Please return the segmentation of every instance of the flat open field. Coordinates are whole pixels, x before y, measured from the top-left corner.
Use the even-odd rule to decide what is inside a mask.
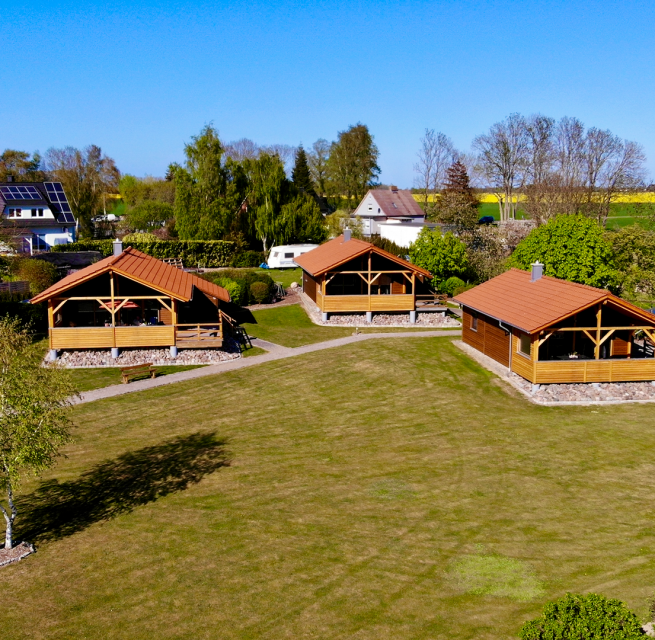
[[[642,615],[655,585],[655,527],[653,518],[655,423],[652,405],[566,408],[540,408],[511,392],[443,338],[407,339],[387,343],[372,341],[76,407],[77,438],[53,472],[23,488],[18,533],[38,543],[38,553],[2,570],[4,639],[279,639],[491,639],[515,637],[522,622],[538,614],[546,601],[569,591],[594,591],[624,600]]]

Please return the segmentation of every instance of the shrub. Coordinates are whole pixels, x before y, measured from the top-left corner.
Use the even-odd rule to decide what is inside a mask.
[[[241,304],[243,289],[240,283],[236,281],[229,278],[217,278],[214,283],[226,289],[230,296],[231,301],[237,304]]]
[[[465,276],[469,271],[469,265],[466,247],[462,241],[451,233],[442,234],[439,228],[431,229],[425,226],[420,232],[416,241],[410,245],[409,253],[411,262],[430,271],[433,277],[432,282],[433,287],[439,287],[442,282],[453,276]]]
[[[371,238],[371,243],[375,246],[396,256],[406,259],[406,257],[409,253],[409,249],[401,246],[394,242],[386,238],[376,235]]]
[[[590,640],[600,638],[607,640],[631,640],[645,637],[636,615],[630,611],[623,602],[594,594],[590,594],[586,596],[567,593],[564,597],[547,604],[541,617],[525,623],[518,634],[522,640],[549,640],[553,639]]]
[[[440,289],[441,293],[445,293],[450,297],[452,297],[455,289],[459,289],[463,287],[466,287],[466,283],[461,279],[454,276],[449,278],[441,284]]]
[[[24,280],[29,282],[31,295],[37,295],[55,283],[58,279],[58,274],[55,266],[43,260],[29,259],[23,259],[16,263],[16,274],[20,280]]]
[[[232,297],[232,301],[242,306],[246,306],[250,304],[259,304],[255,298],[251,290],[251,285],[255,283],[263,283],[266,287],[267,292],[264,299],[270,300],[273,295],[275,287],[274,281],[267,273],[255,271],[251,269],[231,269],[223,269],[217,272],[204,273],[201,277],[221,286],[223,281],[232,281],[236,283],[240,286],[239,298]]]
[[[40,333],[47,332],[47,303],[33,304],[26,302],[11,300],[11,294],[0,297],[0,317],[8,316],[12,318],[18,318],[24,326],[29,326],[30,330]]]
[[[142,233],[130,233],[124,236],[122,239],[124,246],[130,245],[134,243],[142,243],[161,242],[160,238],[152,233],[144,232]]]
[[[264,262],[266,262],[266,254],[263,252],[249,250],[237,252],[233,258],[231,266],[236,267],[257,267]]]
[[[262,304],[268,301],[270,298],[269,286],[263,282],[255,282],[250,285],[250,291],[253,298],[256,304]]]
[[[234,242],[217,240],[213,241],[194,241],[162,240],[147,241],[137,240],[127,242],[123,241],[124,247],[130,246],[146,254],[159,259],[170,258],[181,258],[185,266],[190,267],[199,265],[206,268],[228,267],[232,263],[236,248]],[[113,254],[112,240],[94,240],[84,241],[55,246],[52,250],[65,252],[84,251],[100,251],[104,258]],[[134,234],[139,238],[146,234]]]
[[[455,287],[453,290],[452,297],[455,297],[460,294],[474,287],[476,285],[472,284],[464,284],[463,286]]]

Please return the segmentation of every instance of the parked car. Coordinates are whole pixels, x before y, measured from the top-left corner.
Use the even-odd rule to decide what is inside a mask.
[[[492,224],[496,221],[495,220],[493,216],[483,216],[478,220],[478,224],[483,224],[487,225]]]
[[[320,245],[314,244],[297,244],[295,245],[285,245],[272,247],[267,262],[269,268],[277,269],[290,268],[294,268],[297,266],[293,259],[318,247]]]

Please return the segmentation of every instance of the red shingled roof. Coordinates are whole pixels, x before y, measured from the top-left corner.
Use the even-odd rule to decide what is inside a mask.
[[[223,288],[145,254],[135,249],[129,247],[117,256],[111,256],[72,274],[64,278],[32,299],[31,303],[37,303],[54,297],[67,290],[103,273],[111,271],[140,282],[172,297],[185,302],[191,300],[194,286],[207,295],[229,302],[229,293]]]
[[[398,217],[416,217],[425,218],[425,213],[413,197],[410,190],[401,190],[393,191],[386,189],[376,189],[370,191],[379,205],[384,215],[391,218]],[[367,195],[363,201],[366,200]]]
[[[546,276],[532,282],[531,273],[516,269],[512,269],[455,297],[455,302],[529,333],[534,333],[595,304],[608,300],[651,323],[655,323],[655,316],[627,302],[605,290]]]
[[[313,276],[319,275],[323,273],[370,251],[389,259],[417,273],[430,278],[432,277],[430,272],[379,248],[372,244],[352,237],[349,241],[345,241],[342,235],[298,257],[294,258],[294,262]]]

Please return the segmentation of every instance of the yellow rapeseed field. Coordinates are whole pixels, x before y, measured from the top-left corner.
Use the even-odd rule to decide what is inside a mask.
[[[616,195],[612,201],[615,203],[655,203],[655,192],[634,192]],[[478,195],[481,203],[497,203],[498,199],[496,195],[492,193],[483,193]],[[524,195],[513,196],[513,202],[520,202],[526,200]],[[414,199],[419,202],[424,202],[424,196],[420,194],[413,194]],[[431,194],[427,197],[429,202],[434,202],[438,195]]]

